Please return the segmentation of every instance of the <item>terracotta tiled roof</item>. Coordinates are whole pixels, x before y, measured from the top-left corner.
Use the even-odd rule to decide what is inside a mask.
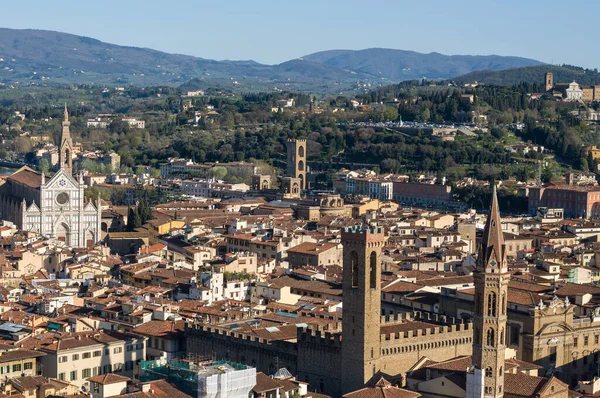
[[[41,174],[38,173],[26,167],[24,167],[6,178],[9,181],[14,181],[28,186],[34,188],[39,188],[41,184]]]
[[[556,295],[561,297],[568,296],[580,296],[586,294],[590,294],[595,296],[600,295],[600,288],[593,286],[578,284],[573,284],[569,283],[562,286],[556,291]]]
[[[13,362],[11,361],[22,360],[32,358],[36,358],[41,357],[47,355],[41,352],[25,349],[18,349],[16,350],[7,351],[0,353],[0,363]]]
[[[183,320],[175,321],[167,320],[163,321],[159,320],[153,320],[143,324],[135,329],[135,332],[148,336],[155,336],[177,338],[183,333],[185,328],[185,324]]]
[[[130,380],[130,378],[118,375],[112,373],[108,373],[106,374],[100,375],[86,379],[89,381],[104,385],[114,384],[117,383],[126,382]]]
[[[422,395],[416,392],[415,392],[392,386],[389,382],[382,378],[376,383],[375,387],[368,387],[344,395],[343,398],[414,398],[419,397]]]
[[[505,394],[507,394],[525,397],[530,397],[535,396],[537,392],[541,390],[545,384],[549,381],[549,379],[541,377],[527,375],[523,373],[519,373],[513,374],[509,373],[505,373]]]
[[[283,386],[276,380],[271,378],[265,374],[261,372],[256,374],[256,384],[252,390],[256,393],[262,393],[271,391],[276,390]]]
[[[191,396],[183,392],[165,380],[157,380],[149,383],[151,392],[139,392],[129,393],[117,396],[117,398],[192,398]]]
[[[472,366],[472,356],[462,356],[460,357],[454,358],[446,361],[430,364],[426,366],[427,368],[448,371],[459,371],[466,372],[468,367]]]
[[[317,255],[318,254],[324,252],[337,246],[336,244],[326,243],[319,243],[305,242],[288,249],[287,252],[290,253],[296,253]]]

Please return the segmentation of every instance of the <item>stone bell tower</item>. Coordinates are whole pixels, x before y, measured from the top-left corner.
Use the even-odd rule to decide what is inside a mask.
[[[73,171],[72,165],[73,147],[72,141],[70,133],[70,125],[68,111],[65,103],[64,112],[64,119],[62,123],[62,127],[59,156],[59,169],[65,169],[69,175],[72,175]]]
[[[379,370],[380,347],[381,299],[381,252],[386,240],[383,228],[379,226],[356,226],[344,228],[342,232],[343,256],[343,308],[342,331],[342,383],[341,388],[343,394],[362,388]]]
[[[467,375],[467,397],[503,397],[504,391],[505,340],[507,319],[507,306],[506,301],[510,274],[507,268],[506,255],[496,190],[494,185],[492,200],[478,255],[476,270],[474,274],[475,294],[474,332],[473,347],[473,371]]]

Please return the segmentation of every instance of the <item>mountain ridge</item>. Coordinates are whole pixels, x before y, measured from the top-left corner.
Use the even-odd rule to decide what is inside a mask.
[[[412,80],[424,77],[433,80],[442,79],[467,73],[475,70],[490,69],[494,70],[522,66],[539,65],[544,63],[533,59],[511,56],[487,55],[448,55],[437,52],[421,53],[413,51],[374,47],[361,50],[327,50],[307,55],[301,58],[341,68],[346,68],[377,76],[382,75],[391,80]],[[412,71],[415,67],[419,67],[419,72]]]
[[[437,53],[422,54],[412,51],[376,48],[360,50],[328,50],[293,59],[274,65],[261,64],[253,60],[228,60],[220,61],[183,54],[172,54],[149,48],[111,44],[90,37],[67,33],[34,29],[16,29],[0,28],[0,82],[7,84],[53,84],[90,83],[104,85],[124,85],[129,84],[141,86],[162,85],[179,86],[193,80],[199,89],[218,86],[239,91],[286,89],[309,91],[339,92],[374,85],[388,84],[425,77],[432,79],[448,78],[475,70],[508,68],[525,64],[541,64],[537,60],[506,56],[450,56]]]

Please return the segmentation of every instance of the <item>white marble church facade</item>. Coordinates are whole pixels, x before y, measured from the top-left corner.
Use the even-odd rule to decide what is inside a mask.
[[[38,173],[27,167],[22,168],[8,177],[0,188],[0,218],[14,222],[20,229],[36,232],[46,237],[62,240],[69,246],[77,248],[88,247],[96,243],[100,238],[99,233],[100,229],[101,213],[100,200],[85,202],[84,197],[84,185],[81,176],[77,179],[72,176],[72,142],[70,137],[68,115],[65,107],[65,118],[62,124],[63,128],[61,140],[59,170],[52,178],[47,180],[44,174]]]

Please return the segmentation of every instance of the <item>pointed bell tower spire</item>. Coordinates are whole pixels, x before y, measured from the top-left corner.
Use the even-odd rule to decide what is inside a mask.
[[[475,291],[474,300],[473,329],[473,370],[467,374],[467,398],[499,398],[504,396],[505,348],[507,317],[507,308],[508,286],[510,279],[510,275],[508,271],[503,234],[496,189],[494,184],[491,203],[480,247],[474,279]]]
[[[72,163],[73,147],[72,140],[70,134],[70,127],[69,116],[67,106],[65,102],[64,113],[64,119],[62,122],[62,129],[60,147],[60,156],[59,163],[60,161],[59,169],[65,169],[68,173],[72,175]]]
[[[488,272],[495,268],[497,272],[506,272],[506,261],[504,240],[497,196],[496,186],[494,183],[491,203],[481,243],[480,252],[478,258],[478,271],[483,271]]]

